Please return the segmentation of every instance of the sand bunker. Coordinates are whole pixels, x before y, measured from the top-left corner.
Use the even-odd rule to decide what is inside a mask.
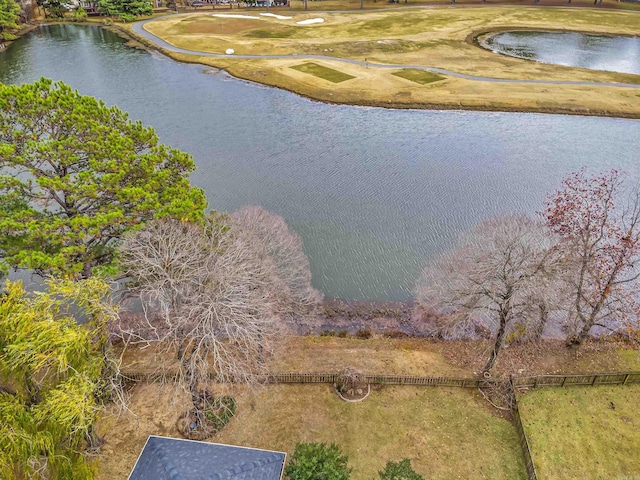
[[[301,25],[306,25],[319,23],[323,23],[325,20],[322,18],[311,18],[313,19],[309,19],[301,21],[296,22],[296,24]]]
[[[232,18],[251,19],[262,19],[260,18],[261,17],[236,14],[213,14],[211,15],[215,17],[228,18]]]
[[[261,17],[269,17],[274,18],[280,20],[289,20],[294,17],[289,16],[285,16],[269,13],[260,13],[259,16],[253,16],[238,14],[212,14],[213,17],[226,18],[251,19],[255,20],[259,20],[264,19]],[[296,22],[297,25],[306,25],[324,23],[324,18],[312,18],[310,19],[304,20]]]
[[[294,18],[290,16],[285,16],[269,13],[260,13],[261,16],[273,17],[279,20],[288,20]]]

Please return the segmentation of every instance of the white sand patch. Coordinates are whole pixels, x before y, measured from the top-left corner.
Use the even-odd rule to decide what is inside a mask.
[[[261,16],[273,17],[279,20],[288,20],[294,18],[290,16],[285,16],[269,13],[260,13]]]
[[[297,25],[307,25],[312,24],[323,23],[325,20],[322,18],[311,18],[313,19],[309,19],[305,20],[296,22]]]
[[[211,15],[215,17],[228,18],[233,18],[250,19],[254,19],[258,20],[259,18],[261,21],[261,18],[257,16],[252,16],[236,14],[213,14]]]

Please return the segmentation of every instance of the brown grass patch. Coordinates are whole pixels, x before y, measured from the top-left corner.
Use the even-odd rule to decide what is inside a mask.
[[[231,35],[254,29],[259,27],[262,20],[258,19],[254,20],[246,19],[231,18],[227,19],[219,17],[197,17],[193,18],[188,18],[177,24],[175,28],[179,30],[181,34],[201,34],[224,35]]]
[[[277,355],[269,361],[269,370],[274,373],[336,373],[346,367],[354,367],[366,374],[471,377],[482,368],[488,358],[490,343],[474,341],[440,341],[412,338],[398,339],[375,337],[367,340],[329,336],[291,336],[283,338]],[[620,350],[612,344],[601,342],[589,342],[578,348],[567,348],[562,340],[548,340],[532,345],[513,345],[501,351],[494,372],[495,376],[548,374],[599,373],[622,371],[640,371],[640,350]],[[160,346],[141,348],[133,346],[123,353],[123,371],[154,372],[160,365],[169,370],[176,368],[175,358]]]
[[[272,371],[288,372],[329,373],[338,372],[349,365],[367,374],[384,374],[442,376],[464,376],[469,374],[465,370],[452,366],[441,353],[441,345],[418,339],[399,339],[377,338],[366,340],[330,337],[289,337],[283,347],[285,354],[274,360],[270,366]]]
[[[464,389],[421,387],[389,387],[373,392],[364,402],[355,404],[339,400],[329,385],[278,385],[266,387],[256,394],[238,394],[238,412],[223,430],[209,441],[292,452],[296,442],[320,441],[337,442],[349,456],[354,480],[371,480],[387,461],[410,458],[415,469],[428,479],[477,478],[515,480],[525,478],[522,459],[514,427],[507,421],[493,414],[476,391]],[[131,408],[138,418],[129,415],[104,419],[97,429],[106,439],[97,480],[126,478],[149,434],[176,436],[175,421],[187,407],[187,396],[178,389],[144,384],[134,390]]]

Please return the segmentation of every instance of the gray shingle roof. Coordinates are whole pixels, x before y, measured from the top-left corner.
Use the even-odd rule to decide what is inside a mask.
[[[128,480],[221,480],[225,479],[240,480],[280,480],[286,455],[284,453],[218,444],[185,440],[154,436],[150,436]]]

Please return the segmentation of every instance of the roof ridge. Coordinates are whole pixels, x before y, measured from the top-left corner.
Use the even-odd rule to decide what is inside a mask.
[[[156,439],[151,437],[149,441],[151,448],[152,452],[157,456],[170,479],[173,480],[180,480],[180,475],[176,467],[170,459],[169,456],[161,445],[159,445],[159,442],[151,441]]]

